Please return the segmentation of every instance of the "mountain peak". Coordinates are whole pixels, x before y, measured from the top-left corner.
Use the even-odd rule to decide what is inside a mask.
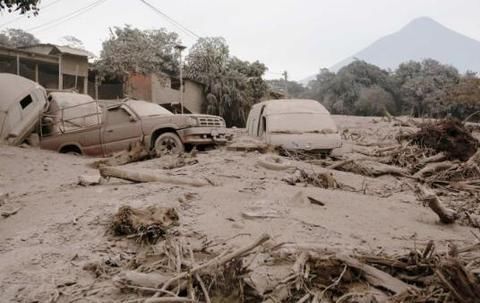
[[[480,72],[480,42],[459,33],[446,27],[433,19],[429,17],[419,17],[411,21],[399,31],[381,38],[366,48],[332,67],[331,70],[336,71],[342,67],[352,62],[353,58],[357,58],[385,69],[396,69],[398,65],[409,60],[420,61],[429,58],[434,59],[443,64],[449,64],[457,68],[460,72],[464,72],[468,70]]]
[[[422,16],[424,17],[419,17],[414,19],[407,24],[407,25],[403,27],[401,31],[411,29],[415,30],[433,28],[444,28],[445,30],[445,26],[444,26],[435,20],[427,16]]]

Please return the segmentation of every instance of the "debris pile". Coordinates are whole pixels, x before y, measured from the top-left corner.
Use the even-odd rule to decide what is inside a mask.
[[[332,173],[324,173],[308,172],[302,169],[297,169],[294,173],[282,179],[282,180],[291,185],[295,185],[298,183],[302,183],[306,185],[311,185],[317,187],[328,189],[334,189],[339,188],[339,185],[334,177]]]
[[[423,124],[418,132],[406,138],[409,139],[415,144],[422,147],[430,148],[436,151],[445,153],[449,159],[457,159],[463,161],[467,161],[472,155],[476,153],[479,146],[478,140],[474,138],[469,130],[460,121],[452,119],[444,120]]]
[[[407,133],[401,128],[397,137],[398,143],[385,146],[380,142],[353,146],[351,154],[347,154],[341,159],[335,159],[324,161],[318,163],[326,168],[349,172],[369,177],[377,177],[385,175],[390,175],[399,178],[413,190],[417,187],[418,183],[425,185],[424,189],[428,191],[428,195],[419,195],[419,200],[436,212],[443,223],[451,223],[458,219],[462,223],[474,226],[476,221],[471,219],[480,215],[480,180],[480,157],[479,142],[463,124],[456,120],[440,120],[421,124],[419,129],[413,132],[409,126]],[[437,196],[443,196],[441,203]],[[455,215],[450,214],[446,209],[451,210]]]
[[[118,211],[113,218],[110,228],[114,235],[119,236],[125,235],[137,239],[142,242],[149,243],[154,243],[160,239],[166,233],[167,229],[176,224],[179,219],[177,212],[173,208],[149,207],[145,209],[138,209],[127,206],[123,206]]]

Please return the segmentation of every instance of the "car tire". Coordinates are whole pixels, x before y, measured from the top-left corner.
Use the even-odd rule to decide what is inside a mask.
[[[160,156],[172,154],[179,154],[184,152],[185,148],[179,137],[174,133],[168,132],[160,135],[155,141],[154,145],[154,149],[157,155]]]
[[[65,154],[73,156],[77,156],[77,157],[81,156],[81,153],[79,153],[75,151],[69,151],[65,153]]]

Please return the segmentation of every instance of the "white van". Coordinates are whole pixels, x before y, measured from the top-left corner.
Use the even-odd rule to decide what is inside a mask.
[[[327,109],[317,101],[313,100],[291,99],[285,99],[283,100],[275,100],[265,101],[254,105],[249,114],[247,121],[247,131],[250,136],[261,138],[266,143],[276,146],[280,146],[288,150],[302,150],[309,151],[328,152],[341,146],[341,138],[336,126]]]
[[[0,143],[4,142],[13,145],[21,144],[25,139],[38,125],[40,117],[46,105],[47,101],[46,92],[44,88],[36,83],[26,78],[12,74],[0,73]]]

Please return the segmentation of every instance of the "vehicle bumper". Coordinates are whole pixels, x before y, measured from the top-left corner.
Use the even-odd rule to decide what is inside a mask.
[[[206,145],[213,144],[224,144],[231,140],[233,135],[225,128],[198,127],[193,127],[195,128],[190,128],[179,130],[178,133],[181,139],[184,144]]]

